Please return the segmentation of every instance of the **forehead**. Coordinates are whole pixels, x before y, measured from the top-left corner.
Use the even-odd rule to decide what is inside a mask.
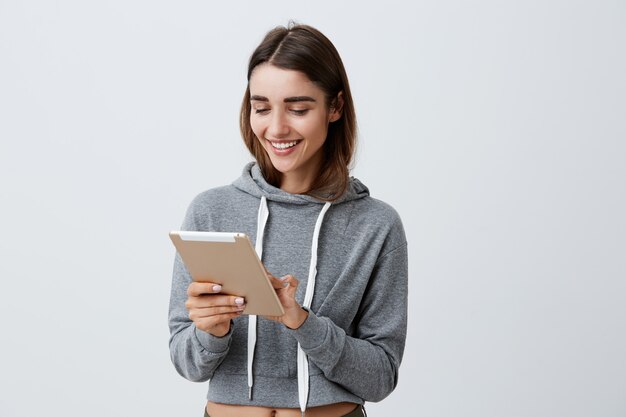
[[[307,95],[316,98],[323,98],[323,91],[317,86],[303,73],[299,71],[284,69],[266,63],[258,66],[252,72],[249,83],[250,90],[250,94],[263,96],[269,99],[282,99],[288,97]]]

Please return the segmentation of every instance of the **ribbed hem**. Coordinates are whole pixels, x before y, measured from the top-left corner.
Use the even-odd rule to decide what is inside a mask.
[[[316,316],[313,312],[307,309],[308,313],[308,317],[300,327],[294,330],[290,330],[303,349],[314,349],[325,341],[328,330],[328,324],[325,319]]]
[[[248,399],[247,375],[219,373],[219,367],[210,381],[207,399],[211,401],[227,404],[248,405],[287,408],[299,408],[297,378],[270,377],[258,375],[254,375],[254,384],[252,392],[252,400]],[[310,375],[309,385],[310,389],[307,407],[311,407],[340,402],[351,402],[363,404],[363,400],[336,384],[328,380],[322,374]]]
[[[217,337],[210,334],[199,329],[194,326],[194,332],[196,339],[201,347],[207,351],[211,353],[222,353],[228,349],[231,341],[231,337],[233,329],[232,323],[231,327],[228,333],[222,337]]]

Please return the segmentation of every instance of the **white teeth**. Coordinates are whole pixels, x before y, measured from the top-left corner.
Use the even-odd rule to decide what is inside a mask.
[[[287,142],[271,142],[270,140],[271,145],[275,148],[280,149],[286,149],[295,146],[298,142],[299,141]]]

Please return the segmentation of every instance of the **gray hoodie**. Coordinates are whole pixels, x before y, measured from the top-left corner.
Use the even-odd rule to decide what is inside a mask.
[[[401,219],[392,207],[369,196],[369,189],[353,177],[345,194],[328,207],[324,202],[310,196],[289,194],[267,183],[254,162],[244,168],[243,175],[230,185],[205,191],[193,199],[180,230],[238,232],[247,234],[253,242],[260,236],[263,245],[262,262],[274,276],[293,275],[300,281],[296,298],[304,306],[306,285],[313,282],[308,318],[300,328],[292,330],[279,323],[261,318],[242,316],[234,319],[229,333],[223,337],[215,337],[194,327],[185,307],[186,291],[191,279],[179,255],[175,256],[169,314],[171,359],[178,372],[191,381],[210,381],[207,399],[218,403],[275,407],[305,408],[344,401],[358,403],[382,400],[395,388],[405,343],[407,320],[407,245]],[[251,336],[256,339],[256,347],[247,347]],[[267,223],[260,221],[265,206]],[[303,352],[304,362],[298,357],[298,348]]]

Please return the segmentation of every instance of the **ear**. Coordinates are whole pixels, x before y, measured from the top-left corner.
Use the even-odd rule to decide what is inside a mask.
[[[341,90],[338,94],[331,105],[329,113],[329,122],[333,122],[338,120],[342,117],[343,103],[344,105],[343,97],[343,93]]]

